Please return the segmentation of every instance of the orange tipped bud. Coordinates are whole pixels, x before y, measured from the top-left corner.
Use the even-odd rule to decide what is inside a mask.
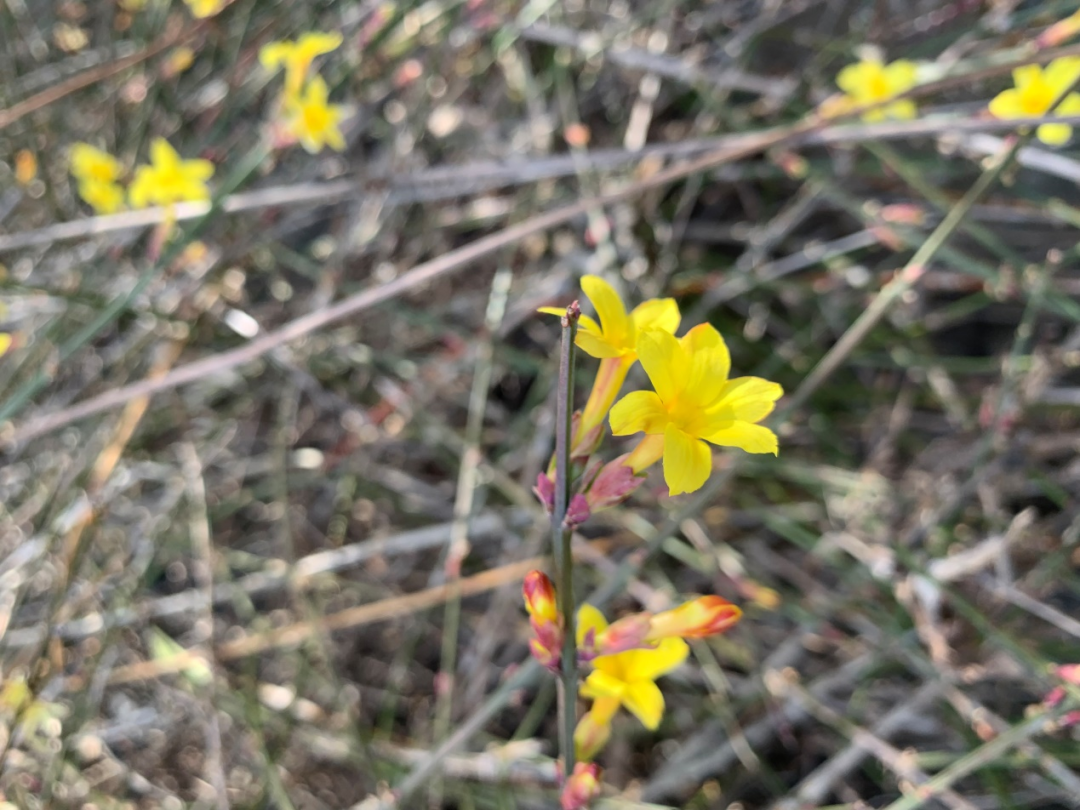
[[[566,781],[561,797],[561,804],[562,810],[585,810],[591,802],[600,792],[600,778],[602,771],[596,764],[580,762],[575,765],[573,773]]]
[[[559,619],[554,586],[549,577],[539,570],[532,570],[526,576],[523,583],[523,593],[525,606],[531,618],[540,623],[557,623]]]
[[[700,597],[670,610],[659,613],[652,617],[646,640],[652,642],[671,637],[692,638],[701,638],[725,632],[737,622],[743,613],[739,607],[718,596],[710,596]]]
[[[596,721],[596,712],[587,712],[580,718],[574,733],[574,741],[576,757],[581,761],[592,761],[606,745],[610,738],[612,729],[610,722],[602,723]]]
[[[1040,34],[1035,43],[1038,48],[1055,47],[1070,39],[1080,31],[1080,10],[1072,15],[1052,25]]]

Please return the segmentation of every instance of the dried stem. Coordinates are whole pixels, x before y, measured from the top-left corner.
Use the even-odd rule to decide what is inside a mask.
[[[565,775],[572,773],[574,765],[573,735],[576,723],[577,681],[575,606],[573,591],[573,561],[571,551],[572,529],[566,525],[565,519],[569,502],[571,481],[570,468],[571,416],[573,410],[574,356],[574,343],[580,311],[576,301],[570,305],[562,319],[562,331],[557,398],[556,446],[555,459],[555,487],[552,519],[553,533],[553,550],[557,572],[559,608],[564,624],[564,638],[559,686],[559,735]]]

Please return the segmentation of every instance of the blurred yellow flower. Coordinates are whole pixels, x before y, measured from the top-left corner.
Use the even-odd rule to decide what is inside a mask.
[[[86,143],[73,144],[69,154],[70,171],[78,182],[78,195],[93,208],[96,213],[103,214],[115,213],[124,207],[124,191],[117,182],[123,173],[123,166],[115,157]]]
[[[695,491],[703,485],[711,471],[711,453],[706,443],[738,447],[750,453],[777,453],[778,443],[775,433],[757,423],[772,411],[776,400],[783,394],[781,386],[760,378],[744,377],[729,380],[730,356],[722,337],[710,324],[700,324],[680,339],[656,329],[640,336],[637,346],[640,360],[656,391],[634,391],[614,405],[609,418],[614,436],[645,432],[646,438],[625,462],[636,473],[663,457],[664,476],[671,495]]]
[[[259,53],[259,61],[267,70],[274,71],[284,67],[286,73],[285,84],[286,97],[299,94],[313,61],[317,56],[331,52],[339,47],[343,40],[340,33],[306,32],[295,41],[282,41],[272,42],[262,47]]]
[[[87,143],[79,142],[72,146],[69,155],[70,171],[79,181],[116,182],[123,173],[123,168],[119,160],[108,153],[98,149]]]
[[[200,19],[214,16],[221,12],[230,0],[184,0],[193,16]]]
[[[324,80],[317,75],[306,86],[300,94],[286,99],[285,112],[285,127],[288,134],[297,139],[306,151],[313,154],[320,152],[326,145],[338,151],[343,151],[346,145],[339,127],[340,122],[345,115],[345,107],[328,104],[328,89]]]
[[[152,205],[164,206],[179,202],[209,200],[211,194],[205,182],[215,173],[211,161],[201,159],[183,160],[171,145],[163,138],[154,138],[150,148],[151,164],[138,167],[129,190],[130,205],[135,208],[142,208]]]
[[[13,337],[10,333],[0,332],[0,358],[7,353],[13,344]]]
[[[592,670],[582,686],[581,696],[593,700],[592,708],[581,720],[575,734],[575,742],[582,759],[591,759],[607,739],[612,719],[620,707],[624,706],[652,731],[658,727],[665,708],[664,697],[655,682],[657,678],[674,670],[684,662],[690,652],[687,643],[679,638],[664,638],[655,648],[631,650],[592,659]],[[578,645],[584,644],[590,631],[596,638],[609,627],[599,609],[584,603],[579,610],[577,631]]]
[[[831,105],[842,111],[844,107],[851,108],[884,102],[911,89],[917,82],[917,67],[912,61],[898,60],[888,65],[873,59],[866,59],[842,69],[837,76],[837,84],[846,95],[838,104]],[[875,122],[887,119],[912,119],[918,114],[915,104],[911,99],[902,99],[865,112],[861,116],[864,121]]]
[[[672,335],[678,328],[681,317],[677,303],[671,298],[647,300],[635,307],[629,314],[614,288],[600,276],[586,275],[581,278],[581,287],[596,311],[600,323],[586,315],[581,315],[575,343],[583,352],[602,360],[589,398],[583,411],[578,432],[578,439],[584,439],[589,431],[602,423],[621,387],[629,370],[638,359],[637,348],[638,335],[651,330],[660,330]],[[545,314],[563,315],[566,309],[544,307],[539,310]]]
[[[1005,119],[1043,116],[1052,110],[1056,115],[1074,115],[1080,113],[1080,93],[1068,92],[1080,77],[1080,57],[1062,57],[1052,61],[1044,68],[1037,65],[1027,65],[1014,69],[1013,74],[1015,87],[999,94],[989,103],[989,111],[997,118]],[[1067,124],[1041,124],[1036,131],[1037,138],[1046,144],[1057,146],[1066,143],[1072,135],[1072,127]]]

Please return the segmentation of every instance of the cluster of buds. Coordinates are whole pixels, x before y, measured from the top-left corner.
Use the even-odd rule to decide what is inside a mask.
[[[573,772],[565,782],[560,800],[562,810],[584,810],[600,792],[600,779],[602,772],[598,765],[592,763],[580,762],[575,764]]]
[[[555,590],[551,580],[543,573],[535,570],[528,573],[523,582],[523,593],[526,609],[529,615],[533,636],[529,642],[530,652],[543,666],[553,672],[558,672],[559,668],[564,637],[564,625],[557,607]]]

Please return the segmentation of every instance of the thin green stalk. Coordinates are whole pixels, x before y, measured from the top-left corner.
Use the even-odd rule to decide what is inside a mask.
[[[580,310],[575,301],[568,308],[562,319],[562,332],[557,399],[554,506],[552,515],[553,547],[557,574],[559,609],[564,625],[564,637],[559,684],[559,733],[564,772],[567,776],[572,773],[574,765],[573,735],[576,724],[577,684],[577,664],[575,619],[575,604],[573,592],[573,560],[571,550],[572,529],[565,522],[570,496],[570,448],[573,393],[574,342]]]

